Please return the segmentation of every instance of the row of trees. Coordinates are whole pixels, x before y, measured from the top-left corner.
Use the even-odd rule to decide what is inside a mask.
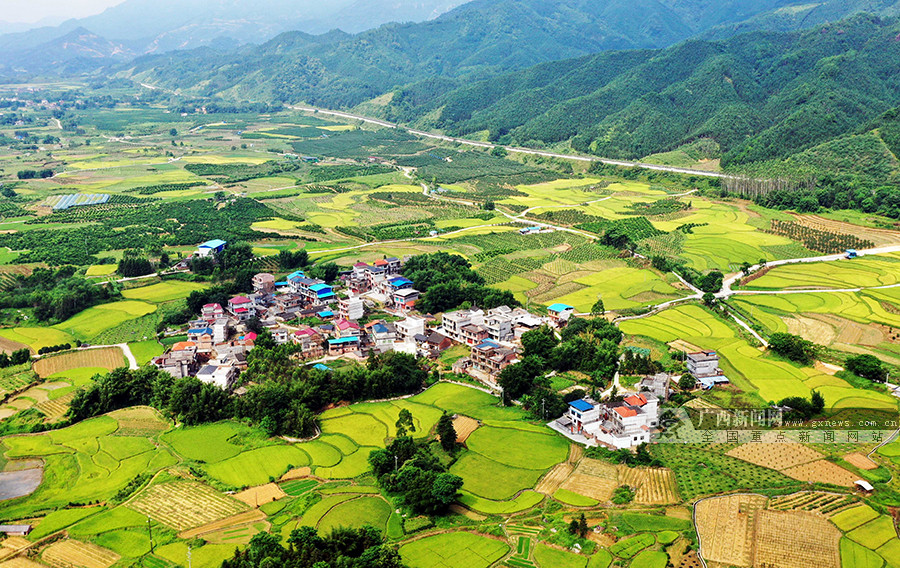
[[[242,550],[236,549],[232,557],[223,561],[222,568],[326,568],[334,567],[347,568],[405,568],[396,549],[384,546],[381,533],[369,525],[358,529],[339,528],[324,536],[320,536],[314,527],[303,527],[293,530],[287,540],[287,546],[283,546],[279,536],[265,532],[258,533],[251,540],[248,547]]]
[[[414,392],[420,389],[428,375],[416,357],[406,354],[392,352],[370,358],[365,368],[356,367],[330,372],[299,366],[292,357],[298,347],[289,345],[276,346],[269,333],[264,330],[257,339],[257,345],[248,355],[248,368],[242,376],[243,381],[252,384],[243,397],[234,397],[217,387],[191,377],[179,379],[151,367],[133,371],[122,368],[96,378],[89,386],[77,393],[70,406],[69,416],[74,422],[130,406],[149,405],[161,409],[186,424],[191,425],[231,418],[245,418],[263,427],[269,435],[287,435],[307,437],[317,432],[314,412],[333,402],[385,398]]]

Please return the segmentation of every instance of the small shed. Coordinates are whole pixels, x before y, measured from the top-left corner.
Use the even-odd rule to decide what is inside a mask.
[[[874,487],[867,481],[863,480],[856,480],[854,483],[857,488],[861,491],[866,493],[870,493],[874,491]]]
[[[29,524],[15,525],[9,524],[11,525],[0,525],[0,533],[4,533],[8,536],[18,536],[23,537],[28,535],[32,530],[32,526]]]

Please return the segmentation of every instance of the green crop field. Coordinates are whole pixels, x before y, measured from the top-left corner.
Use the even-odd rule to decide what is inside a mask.
[[[831,522],[835,524],[839,529],[845,532],[856,528],[878,517],[878,513],[870,507],[866,505],[861,505],[837,513],[830,518]]]
[[[667,553],[660,551],[656,551],[644,550],[635,556],[629,566],[632,568],[664,568],[667,566],[668,558]]]
[[[770,269],[766,274],[748,284],[747,288],[755,290],[811,289],[821,288],[838,289],[893,285],[900,282],[900,255],[885,255],[838,261],[779,266]]]
[[[756,391],[765,401],[777,401],[789,396],[808,396],[813,387],[825,396],[827,406],[838,408],[860,403],[877,408],[896,408],[897,402],[888,395],[852,388],[848,383],[835,377],[825,377],[822,373],[810,368],[802,368],[765,354],[737,336],[735,331],[709,312],[698,306],[684,306],[670,309],[646,318],[622,322],[620,327],[625,334],[649,337],[658,341],[668,342],[680,339],[706,349],[716,350],[721,357],[720,365],[733,384],[745,391]]]
[[[661,515],[652,515],[636,513],[623,513],[611,516],[615,524],[620,531],[624,533],[655,532],[660,531],[681,531],[690,529],[690,522],[682,519]]]
[[[151,359],[164,353],[164,348],[160,343],[155,340],[147,340],[127,344],[128,345],[137,361],[138,365],[145,365],[151,361]]]
[[[243,445],[232,443],[231,439],[243,439],[254,431],[235,422],[220,422],[212,424],[192,427],[184,427],[168,432],[162,436],[162,440],[168,444],[179,454],[189,459],[210,463],[218,462],[238,455],[242,451]]]
[[[512,467],[498,461],[493,460],[477,453],[470,452],[461,457],[451,468],[451,472],[463,478],[464,482],[464,489],[484,498],[494,500],[502,500],[512,498],[518,491],[534,487],[538,480],[546,470],[540,469],[528,469]]]
[[[553,498],[565,504],[566,504],[578,507],[592,507],[598,505],[600,501],[587,497],[583,496],[565,489],[559,489],[553,494]]]
[[[544,434],[509,428],[500,428],[487,426],[478,429],[470,435],[466,442],[467,447],[472,451],[512,467],[532,469],[548,469],[566,458],[568,451],[568,441],[554,434]]]
[[[529,490],[523,491],[513,499],[502,501],[487,499],[478,496],[463,490],[460,495],[459,499],[460,503],[473,510],[483,514],[492,515],[496,514],[503,515],[507,515],[517,513],[531,508],[539,504],[544,498],[544,494]]]
[[[115,273],[118,265],[112,264],[106,264],[104,265],[93,265],[89,267],[86,272],[86,276],[106,276],[111,275]]]
[[[204,468],[210,476],[226,484],[238,487],[261,485],[278,478],[292,468],[309,465],[309,456],[297,447],[286,445],[280,446],[268,446],[247,451],[226,460],[208,465]]]
[[[146,527],[147,521],[146,516],[124,507],[120,507],[110,510],[104,511],[89,518],[73,526],[69,529],[69,533],[75,536],[88,536],[121,529],[139,527]]]
[[[115,419],[105,416],[82,422],[70,427],[34,436],[14,436],[3,439],[7,458],[39,458],[45,461],[44,480],[32,495],[4,502],[0,508],[0,515],[23,516],[34,512],[67,505],[73,502],[89,502],[109,498],[139,474],[158,471],[177,462],[176,458],[167,451],[157,450],[152,440],[146,437],[121,438],[113,435],[119,426]]]
[[[870,549],[876,549],[883,545],[893,538],[896,538],[896,532],[891,517],[887,516],[879,516],[877,519],[870,521],[847,533],[848,538]]]
[[[438,535],[414,541],[401,547],[400,554],[403,562],[411,568],[486,568],[501,558],[510,551],[509,546],[501,541],[464,532],[459,532]]]
[[[326,513],[319,523],[317,528],[323,533],[328,534],[334,529],[340,527],[357,528],[367,524],[384,532],[388,519],[391,514],[391,505],[381,497],[360,497],[337,505]]]
[[[206,284],[201,283],[177,281],[167,281],[138,288],[134,288],[123,291],[122,295],[129,300],[136,300],[154,303],[161,303],[187,297],[191,292],[204,289],[208,287]]]
[[[841,564],[842,568],[881,568],[884,563],[883,558],[876,553],[858,544],[847,538],[841,538],[840,543],[840,550]]]
[[[156,306],[145,302],[126,300],[92,307],[65,321],[53,327],[57,329],[82,339],[89,340],[103,332],[113,328],[123,323],[152,313],[156,311]]]
[[[588,558],[585,556],[566,551],[555,549],[543,544],[538,544],[534,549],[534,557],[540,566],[549,566],[561,568],[584,568],[587,564]]]
[[[641,534],[636,536],[630,537],[619,541],[609,547],[609,551],[617,556],[628,559],[633,557],[641,551],[655,543],[655,539],[653,535],[649,534]]]
[[[12,328],[0,329],[0,337],[26,345],[35,352],[44,347],[54,346],[67,343],[74,344],[74,340],[72,336],[65,332],[52,328],[39,328],[18,327]]]

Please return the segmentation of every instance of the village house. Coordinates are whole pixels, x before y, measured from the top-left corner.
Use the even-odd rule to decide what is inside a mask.
[[[470,325],[476,326],[480,326],[484,324],[484,311],[477,309],[455,311],[445,313],[442,318],[441,333],[457,343],[467,343],[463,328]]]
[[[651,434],[659,425],[657,397],[650,393],[637,393],[626,397],[618,402],[598,403],[588,397],[570,402],[567,412],[560,418],[550,423],[549,426],[576,441],[590,445],[602,444],[615,449],[628,448],[651,441]]]
[[[239,321],[245,321],[256,316],[256,307],[251,299],[244,296],[237,296],[229,300],[228,305],[229,312],[233,314]]]
[[[714,351],[698,351],[700,352],[688,353],[686,357],[686,364],[688,372],[696,378],[699,385],[703,389],[708,390],[719,384],[725,384],[730,382],[719,367],[719,355]]]
[[[211,323],[221,318],[225,317],[225,312],[222,306],[217,303],[211,303],[204,305],[201,309],[201,318],[209,323]]]
[[[154,366],[176,378],[182,378],[195,375],[199,368],[200,364],[198,354],[197,344],[192,341],[182,341],[174,344],[168,353],[158,357],[153,358],[151,362]]]
[[[424,335],[426,326],[426,322],[424,318],[413,316],[408,316],[403,320],[394,323],[398,341],[412,341],[416,335]]]
[[[518,354],[516,348],[506,348],[491,340],[486,340],[472,347],[470,358],[472,368],[488,375],[494,380],[504,368],[518,361]]]
[[[253,288],[255,292],[263,294],[273,294],[275,291],[275,279],[274,275],[266,273],[259,273],[254,276],[252,280]]]
[[[568,321],[574,313],[574,307],[563,303],[555,303],[548,307],[548,312],[551,322],[559,326],[563,325],[568,322]]]
[[[330,339],[327,341],[328,347],[328,355],[334,356],[357,352],[360,346],[360,338],[357,336],[345,336],[347,337],[342,337]]]
[[[402,288],[404,289],[395,290],[390,297],[393,307],[403,312],[407,312],[413,310],[421,292],[412,288]]]
[[[452,346],[452,342],[449,338],[438,332],[436,330],[426,337],[422,345],[420,346],[428,352],[430,356],[435,357],[439,356],[439,354]]]
[[[372,343],[377,346],[392,345],[394,344],[397,338],[396,328],[393,323],[386,323],[381,321],[366,325]]]
[[[237,368],[228,364],[218,364],[218,361],[201,368],[195,377],[206,384],[213,384],[223,390],[229,390],[233,385],[239,373]]]
[[[670,376],[666,373],[660,373],[642,378],[639,384],[639,387],[642,392],[646,391],[651,393],[658,398],[662,400],[667,400],[669,395],[669,390]]]
[[[355,321],[361,319],[365,313],[365,308],[363,299],[357,296],[352,296],[347,298],[341,298],[338,303],[339,315],[342,318]]]

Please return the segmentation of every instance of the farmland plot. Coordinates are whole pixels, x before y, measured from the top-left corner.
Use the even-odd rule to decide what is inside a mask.
[[[112,348],[89,349],[74,351],[50,357],[45,357],[34,363],[34,370],[40,377],[44,378],[54,375],[64,374],[68,371],[80,368],[102,368],[110,370],[120,367],[127,366],[121,348],[114,347]]]
[[[69,568],[73,567],[84,568],[107,568],[117,562],[121,556],[107,549],[91,544],[68,539],[56,542],[43,551],[41,559],[56,568]]]
[[[747,567],[751,566],[753,551],[752,547],[753,529],[756,516],[766,505],[766,498],[758,495],[739,495],[702,500],[695,507],[697,528],[701,543],[701,554],[705,560],[725,565]]]
[[[754,567],[761,568],[774,565],[783,568],[808,568],[813,566],[824,568],[841,568],[839,542],[842,534],[825,519],[810,513],[793,511],[789,512],[762,510],[756,515]]]
[[[634,502],[641,504],[655,505],[676,503],[679,501],[676,489],[675,477],[670,469],[664,468],[633,468],[623,465],[618,465],[619,484],[636,488]]]
[[[239,513],[247,508],[245,504],[219,493],[207,486],[199,483],[184,481],[172,481],[149,487],[129,503],[128,507],[148,516],[155,520],[180,531],[197,527]]]

